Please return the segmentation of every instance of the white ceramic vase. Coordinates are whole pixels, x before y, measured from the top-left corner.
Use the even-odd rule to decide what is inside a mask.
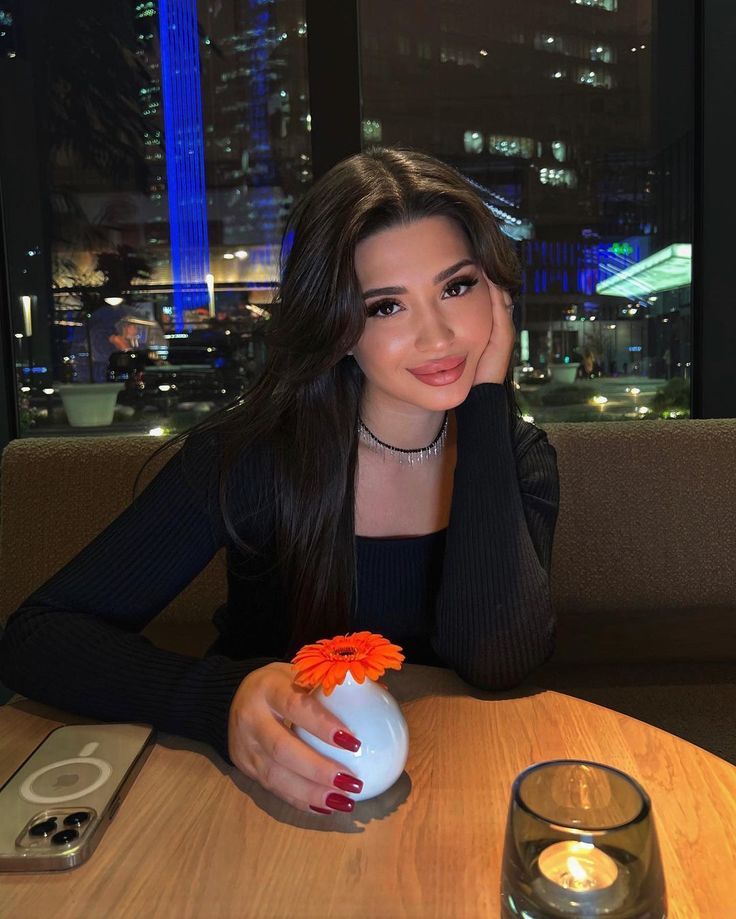
[[[356,801],[373,798],[390,788],[403,772],[408,754],[408,728],[400,707],[389,691],[368,677],[362,684],[356,682],[349,671],[343,683],[335,687],[330,696],[325,696],[321,687],[315,691],[322,705],[340,718],[361,743],[360,749],[355,753],[327,744],[301,728],[295,728],[295,733],[320,753],[343,764],[364,783],[362,793],[350,795]]]

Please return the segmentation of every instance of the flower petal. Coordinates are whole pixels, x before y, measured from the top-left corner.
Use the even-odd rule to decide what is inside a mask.
[[[335,636],[331,639],[321,639],[314,643],[303,646],[292,659],[292,668],[295,672],[294,681],[297,685],[314,688],[321,686],[326,696],[331,694],[335,687],[343,683],[347,673],[351,673],[356,682],[363,683],[366,678],[377,680],[388,669],[399,669],[405,659],[400,646],[393,644],[381,634],[364,631]]]

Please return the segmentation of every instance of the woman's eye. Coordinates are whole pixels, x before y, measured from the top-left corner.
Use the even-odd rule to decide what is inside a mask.
[[[453,281],[446,287],[445,292],[447,294],[452,298],[464,295],[478,283],[478,278],[464,277]]]
[[[390,301],[386,300],[373,304],[367,308],[367,313],[368,317],[377,316],[385,317],[393,315],[400,309],[399,304],[394,301]]]
[[[396,301],[388,300],[384,300],[372,304],[366,307],[367,316],[372,317],[376,316],[381,317],[387,317],[395,315],[403,310],[402,306]],[[456,298],[464,295],[478,283],[478,277],[462,277],[452,281],[444,290],[444,295],[450,298]]]

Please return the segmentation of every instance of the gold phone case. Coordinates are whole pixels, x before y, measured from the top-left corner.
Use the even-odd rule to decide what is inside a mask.
[[[75,867],[89,858],[152,748],[156,732],[151,726],[131,724],[89,724],[62,726],[52,731],[32,753],[0,790],[0,871],[46,871]]]

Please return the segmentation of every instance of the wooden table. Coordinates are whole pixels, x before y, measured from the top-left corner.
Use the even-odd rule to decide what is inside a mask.
[[[163,734],[91,860],[77,869],[56,874],[0,875],[0,915],[5,919],[127,917],[421,917],[498,917],[501,855],[511,782],[520,771],[534,762],[557,758],[591,759],[621,768],[641,782],[652,798],[667,882],[671,919],[725,919],[736,916],[736,768],[699,748],[630,717],[548,690],[490,695],[473,691],[449,671],[411,666],[389,681],[409,721],[411,741],[407,770],[394,788],[376,800],[358,804],[353,814],[324,817],[296,812],[229,768],[207,747]],[[0,781],[4,781],[51,728],[77,719],[24,700],[0,708]]]

